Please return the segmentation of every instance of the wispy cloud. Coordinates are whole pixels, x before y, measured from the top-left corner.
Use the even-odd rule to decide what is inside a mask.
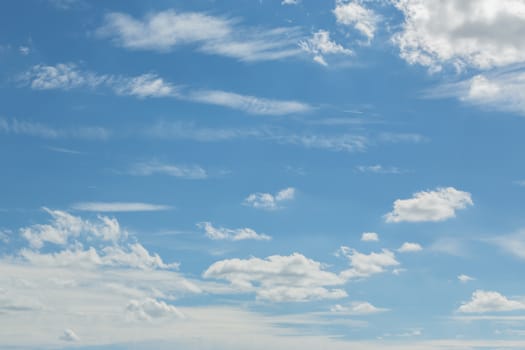
[[[237,20],[195,12],[180,13],[170,10],[150,14],[140,19],[135,18],[125,13],[111,13],[105,16],[104,24],[97,30],[97,35],[102,38],[109,38],[117,45],[132,50],[151,50],[163,52],[169,51],[179,46],[191,46],[204,53],[223,56],[249,62],[254,61],[279,60],[299,55],[301,51],[296,45],[302,35],[297,28],[258,28],[244,26]]]
[[[129,212],[152,211],[158,211],[169,210],[173,208],[171,206],[155,204],[139,202],[80,202],[72,205],[72,209],[81,211],[102,212]]]
[[[299,45],[304,51],[314,55],[314,61],[322,65],[327,66],[328,64],[325,59],[324,55],[345,55],[349,56],[353,55],[353,51],[338,44],[330,39],[330,32],[325,30],[320,30],[312,34],[312,37],[306,40],[300,42]]]
[[[189,179],[204,179],[208,177],[206,170],[199,166],[195,165],[183,165],[169,164],[156,161],[152,161],[148,162],[142,162],[134,164],[129,171],[129,174],[139,176],[164,175]]]
[[[67,128],[57,128],[42,124],[30,121],[22,121],[14,118],[10,119],[0,118],[0,133],[19,135],[24,135],[38,137],[46,139],[57,139],[62,138],[103,140],[110,138],[111,133],[110,131],[102,127],[78,127],[78,126]]]
[[[265,115],[283,115],[295,113],[305,113],[314,109],[309,104],[297,101],[278,100],[253,96],[218,90],[202,90],[189,88],[174,84],[156,74],[148,73],[132,77],[109,74],[99,74],[84,70],[72,63],[62,63],[54,66],[36,65],[18,78],[20,82],[27,85],[36,90],[68,90],[82,88],[94,89],[104,88],[118,95],[125,96],[131,96],[139,98],[170,98],[220,106],[242,111],[250,114]]]
[[[363,173],[367,173],[388,174],[399,174],[403,173],[403,171],[396,167],[385,167],[379,164],[374,164],[376,165],[366,165],[368,166],[362,165],[356,166],[356,170],[359,172]]]

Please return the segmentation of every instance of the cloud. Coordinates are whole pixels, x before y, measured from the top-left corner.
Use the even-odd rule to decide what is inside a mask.
[[[228,57],[249,62],[258,61],[277,60],[297,56],[300,52],[296,45],[300,37],[300,33],[297,28],[255,28],[242,26],[239,21],[195,12],[178,13],[172,10],[168,10],[149,14],[140,20],[123,13],[111,13],[106,15],[104,23],[97,31],[98,37],[109,38],[117,45],[132,50],[150,50],[162,52],[166,52],[181,46],[191,46],[203,53]]]
[[[115,242],[127,236],[127,232],[121,229],[117,220],[110,217],[100,216],[96,222],[87,221],[63,211],[55,210],[44,208],[44,211],[50,215],[52,220],[49,224],[37,224],[27,227],[21,228],[20,233],[23,238],[27,240],[31,247],[39,249],[46,243],[50,243],[63,246],[67,244],[71,239],[80,237],[81,235],[85,235],[100,239],[104,241],[111,241]]]
[[[69,329],[65,329],[63,334],[60,336],[60,340],[62,340],[68,342],[76,342],[80,340],[80,339],[73,330]]]
[[[496,237],[492,238],[485,239],[485,241],[489,243],[494,244],[500,248],[504,251],[510,254],[519,259],[525,260],[525,230],[522,230],[514,234],[506,235],[500,235]]]
[[[130,212],[153,211],[157,211],[170,210],[173,208],[170,206],[138,202],[80,202],[72,205],[72,209],[81,211],[104,212]]]
[[[511,300],[507,298],[498,292],[490,291],[476,290],[472,295],[472,299],[468,302],[462,304],[458,309],[459,312],[466,313],[475,313],[498,312],[525,310],[525,303],[521,301]]]
[[[154,319],[174,317],[175,318],[185,318],[185,315],[172,305],[169,305],[162,301],[157,300],[152,298],[147,298],[141,301],[137,300],[131,300],[126,307],[126,311],[130,314],[135,318],[142,321],[150,321]]]
[[[246,112],[251,114],[266,115],[282,115],[296,113],[303,113],[313,110],[312,106],[302,102],[270,99],[218,90],[204,90],[192,89],[176,85],[153,73],[148,73],[132,77],[113,75],[102,75],[80,69],[74,63],[62,63],[54,66],[37,65],[21,76],[20,81],[37,90],[69,90],[77,88],[106,88],[118,95],[142,98],[173,98],[186,101],[190,101],[221,106]]]
[[[398,266],[399,262],[395,259],[395,254],[387,249],[383,249],[380,253],[373,252],[369,254],[364,254],[344,246],[339,249],[338,254],[344,256],[349,260],[351,268],[341,272],[341,276],[346,279],[355,279],[366,278],[376,274],[384,273],[390,267]]]
[[[282,208],[281,203],[288,201],[293,200],[295,196],[295,189],[291,186],[280,191],[275,194],[265,193],[259,193],[261,192],[251,194],[244,200],[243,205],[248,206],[259,209],[270,210],[276,210]]]
[[[346,292],[341,289],[335,289],[330,287],[343,284],[344,280],[337,275],[323,269],[323,265],[316,261],[306,258],[303,254],[295,253],[288,256],[275,255],[262,259],[258,258],[240,259],[229,259],[216,262],[209,267],[203,274],[204,278],[222,279],[227,281],[240,291],[249,292],[255,292],[257,299],[278,302],[292,301],[297,302],[320,299],[327,299],[342,298],[346,296]]]
[[[385,167],[379,164],[375,164],[377,165],[366,166],[362,165],[356,167],[356,170],[362,173],[367,173],[386,174],[399,174],[403,173],[403,171],[396,167]]]
[[[375,314],[385,312],[389,310],[384,308],[379,308],[373,305],[368,302],[352,302],[349,306],[337,304],[331,307],[330,311],[335,314],[350,315],[364,315]]]
[[[281,4],[284,5],[295,5],[299,3],[301,1],[299,0],[282,0]]]
[[[457,278],[460,282],[465,283],[475,280],[476,279],[472,277],[464,274],[461,274],[457,276]]]
[[[6,119],[0,117],[0,133],[31,136],[47,139],[60,139],[64,138],[69,139],[104,140],[109,139],[111,132],[103,127],[79,127],[77,126],[69,128],[55,128],[39,123],[27,121],[21,121],[17,119]]]
[[[347,55],[353,55],[353,51],[342,46],[336,43],[330,39],[330,32],[324,30],[320,30],[312,34],[311,38],[300,42],[299,45],[301,48],[303,50],[314,55],[314,61],[322,65],[326,66],[328,65],[323,56],[329,54],[332,55],[338,54]]]
[[[209,222],[202,222],[197,224],[197,228],[198,227],[204,230],[207,237],[213,240],[229,240],[233,241],[248,240],[271,240],[271,237],[265,234],[259,233],[250,228],[231,229],[220,227],[215,227]]]
[[[352,26],[363,35],[367,38],[368,43],[373,39],[379,19],[379,16],[373,11],[363,6],[363,2],[358,0],[349,1],[343,0],[337,0],[335,9],[333,10],[337,23],[343,25]]]
[[[361,237],[361,241],[370,242],[375,242],[379,241],[379,237],[377,233],[373,232],[363,232]]]
[[[525,61],[525,45],[522,39],[522,34],[525,30],[525,5],[522,1],[510,0],[495,1],[489,0],[467,0],[458,2],[454,0],[435,1],[413,0],[394,0],[394,4],[404,17],[401,31],[395,34],[392,39],[395,44],[399,46],[401,57],[410,64],[418,64],[429,67],[433,71],[440,71],[444,65],[451,65],[461,71],[464,67],[480,69],[486,69],[519,63]]]
[[[396,250],[401,253],[418,252],[422,250],[424,250],[423,249],[420,244],[416,243],[407,242],[403,243],[401,247]]]
[[[309,104],[296,101],[285,101],[268,99],[234,93],[230,92],[214,90],[196,90],[189,93],[186,97],[190,100],[203,103],[221,106],[244,111],[252,114],[265,115],[281,115],[297,113],[304,113],[313,109]]]
[[[424,191],[415,193],[411,199],[397,199],[394,203],[394,207],[393,211],[385,215],[385,220],[390,223],[407,222],[443,221],[447,219],[455,217],[456,210],[464,209],[468,206],[473,204],[470,193],[458,190],[452,187],[446,188],[438,188],[433,191]]]
[[[506,70],[497,70],[490,73],[478,74],[470,78],[455,83],[443,85],[430,91],[426,96],[433,98],[454,97],[467,104],[477,106],[489,110],[503,111],[516,113],[525,115],[525,71],[521,68]]]
[[[206,170],[199,166],[195,165],[188,166],[186,165],[179,165],[162,163],[157,161],[152,161],[148,162],[142,162],[134,164],[128,174],[139,176],[164,175],[187,179],[206,179],[208,176]]]

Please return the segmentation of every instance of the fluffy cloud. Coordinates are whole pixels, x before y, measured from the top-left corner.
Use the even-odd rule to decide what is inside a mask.
[[[111,38],[115,44],[133,50],[152,50],[166,52],[178,46],[191,45],[204,53],[229,57],[244,61],[278,60],[298,55],[300,51],[296,45],[301,35],[296,28],[282,28],[266,29],[243,27],[237,21],[196,12],[178,13],[168,10],[150,14],[140,20],[123,13],[111,13],[106,16],[104,25],[96,31],[100,37]]]
[[[157,300],[152,298],[148,298],[140,301],[138,300],[131,300],[126,307],[126,311],[130,314],[135,318],[139,320],[149,321],[155,319],[171,317],[178,318],[185,318],[184,314],[175,307],[173,305],[169,305],[162,301]]]
[[[525,302],[515,300],[511,300],[497,292],[491,291],[476,290],[472,295],[472,299],[468,302],[462,304],[458,309],[459,312],[468,313],[502,312],[520,310],[525,310]]]
[[[339,44],[335,43],[334,41],[330,40],[330,33],[324,30],[320,30],[312,35],[312,37],[305,41],[301,41],[299,45],[303,50],[314,55],[314,61],[322,65],[326,66],[328,65],[323,56],[327,54],[335,55],[333,54],[353,55],[352,50],[345,48]]]
[[[304,113],[310,111],[313,107],[305,103],[296,101],[276,100],[218,90],[193,90],[175,85],[156,74],[148,73],[133,77],[110,75],[101,75],[91,72],[82,70],[72,63],[67,63],[54,66],[35,65],[31,70],[22,75],[20,79],[34,89],[41,90],[52,90],[56,89],[67,90],[75,88],[93,88],[97,87],[109,89],[118,95],[131,96],[141,98],[171,98],[221,106],[238,110],[253,114],[268,115],[281,115],[295,113]]]
[[[389,310],[384,308],[379,308],[375,306],[368,302],[352,302],[349,306],[337,304],[330,308],[330,311],[335,314],[354,315],[363,315],[374,314],[384,312]]]
[[[274,210],[282,208],[281,206],[282,202],[285,202],[294,199],[295,195],[295,189],[291,187],[282,190],[273,195],[269,193],[255,193],[251,194],[244,200],[243,204],[254,208],[268,210]]]
[[[278,302],[291,301],[305,301],[319,299],[341,298],[346,296],[346,291],[328,287],[344,284],[344,279],[331,272],[324,270],[322,264],[297,253],[287,256],[274,255],[264,259],[255,258],[245,259],[230,259],[219,261],[213,264],[204,272],[203,277],[227,280],[233,287],[246,292],[255,291],[258,299]]]
[[[404,221],[409,222],[440,221],[455,217],[456,210],[464,209],[468,206],[473,204],[470,193],[458,190],[452,187],[446,188],[439,188],[433,191],[424,191],[415,193],[411,199],[397,199],[394,203],[394,207],[393,211],[385,215],[386,222],[391,222],[395,223]]]
[[[373,232],[364,232],[361,237],[361,241],[369,242],[371,241],[375,241],[375,242],[379,241],[379,238],[377,233]]]
[[[397,251],[401,253],[416,252],[418,252],[422,250],[423,249],[420,244],[416,243],[406,242],[402,244],[402,245]]]
[[[348,26],[352,26],[363,35],[368,38],[367,39],[369,43],[374,37],[379,17],[375,12],[363,6],[363,2],[359,0],[353,0],[349,1],[345,0],[337,0],[335,9],[333,10],[337,23]]]
[[[349,260],[351,268],[341,272],[341,276],[346,279],[355,279],[364,278],[387,271],[388,268],[398,266],[399,262],[395,259],[395,254],[387,249],[383,249],[380,253],[373,252],[369,254],[360,253],[354,249],[342,246],[339,251],[338,254],[345,256]]]
[[[102,212],[130,212],[153,211],[158,211],[169,210],[173,208],[165,205],[137,202],[81,202],[73,204],[72,209],[81,211]]]
[[[77,238],[82,235],[89,236],[103,240],[115,242],[122,238],[127,236],[127,232],[121,229],[119,224],[116,219],[103,216],[98,217],[98,221],[95,222],[87,221],[63,211],[56,210],[44,209],[47,213],[51,215],[52,219],[50,224],[37,224],[20,229],[21,236],[26,239],[33,248],[41,248],[46,243],[51,243],[63,246],[69,244],[71,239]]]
[[[220,227],[215,227],[209,222],[202,222],[197,224],[198,227],[204,230],[207,237],[213,240],[229,240],[233,241],[248,240],[271,240],[271,237],[265,234],[259,233],[250,228],[231,229]]]
[[[394,5],[405,15],[402,30],[393,37],[393,42],[399,46],[401,57],[411,64],[418,64],[426,66],[435,71],[441,69],[443,65],[448,64],[454,65],[458,69],[465,67],[472,67],[480,69],[485,69],[513,64],[525,61],[525,45],[522,39],[525,28],[525,3],[518,0],[504,0],[500,1],[486,0],[473,0],[457,1],[453,0],[435,1],[413,0],[393,0]]]

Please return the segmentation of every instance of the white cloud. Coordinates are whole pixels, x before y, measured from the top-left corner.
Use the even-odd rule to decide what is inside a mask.
[[[368,173],[387,174],[401,174],[403,171],[396,167],[385,167],[379,164],[375,164],[377,165],[366,166],[362,165],[356,167],[356,170],[362,173]]]
[[[433,191],[424,191],[415,193],[411,199],[397,199],[394,203],[394,207],[393,211],[385,215],[386,222],[391,222],[395,223],[404,221],[409,222],[440,221],[455,217],[456,210],[464,209],[468,206],[473,204],[470,193],[458,190],[452,187],[446,188],[439,188]]]
[[[27,121],[22,121],[15,119],[6,119],[0,117],[0,132],[8,134],[33,136],[48,139],[58,139],[62,138],[96,140],[105,140],[109,138],[111,134],[110,130],[100,127],[79,127],[77,126],[69,128],[55,128],[39,123]]]
[[[104,25],[96,31],[100,37],[111,38],[117,45],[134,50],[152,50],[164,52],[172,50],[178,46],[189,45],[196,47],[201,52],[229,57],[244,61],[278,60],[298,55],[300,51],[296,46],[301,33],[295,28],[283,28],[265,29],[240,26],[239,21],[196,12],[178,13],[170,10],[150,14],[142,19],[136,19],[126,14],[120,13],[111,13],[106,16]]]
[[[506,235],[500,235],[494,238],[490,238],[485,240],[486,241],[496,245],[506,252],[520,259],[525,260],[525,230],[522,230],[514,234]]]
[[[516,300],[511,300],[497,292],[491,291],[476,290],[472,295],[472,300],[462,304],[458,309],[459,312],[468,313],[502,312],[520,310],[525,310],[525,302]]]
[[[334,41],[330,40],[330,32],[324,30],[320,30],[312,34],[314,35],[310,38],[305,41],[301,41],[299,45],[303,50],[314,55],[314,61],[322,65],[327,66],[324,56],[328,54],[332,55],[336,54],[349,55],[353,55],[352,50],[345,48],[339,44],[335,43]]]
[[[275,194],[265,193],[259,193],[261,192],[251,194],[244,200],[243,205],[250,206],[254,208],[268,210],[276,210],[282,208],[281,203],[288,201],[293,200],[295,196],[295,189],[291,187],[283,189]]]
[[[465,283],[475,280],[476,279],[472,277],[464,274],[461,274],[457,276],[457,278],[460,282]]]
[[[379,17],[374,11],[363,6],[363,2],[358,0],[346,1],[348,0],[337,0],[335,9],[333,10],[337,23],[348,26],[352,26],[368,39],[369,43],[374,37]]]
[[[525,70],[521,69],[495,71],[490,73],[479,74],[465,80],[456,83],[443,85],[429,92],[428,97],[433,98],[452,97],[457,98],[462,102],[489,110],[494,110],[512,112],[525,115]]]
[[[280,115],[296,113],[304,113],[313,109],[309,104],[296,101],[286,101],[269,99],[223,91],[215,90],[197,90],[189,93],[187,97],[189,100],[226,107],[243,111],[253,114],[266,115]]]
[[[379,308],[375,306],[368,302],[352,302],[349,306],[337,304],[331,307],[329,310],[335,314],[354,315],[366,315],[379,313],[384,312],[389,310],[384,308]]]
[[[198,90],[186,88],[176,85],[155,74],[148,73],[133,77],[110,75],[101,75],[79,69],[75,64],[66,63],[52,66],[37,65],[21,76],[20,80],[34,89],[41,90],[50,90],[54,89],[69,90],[75,88],[88,88],[103,87],[112,91],[118,95],[142,98],[171,98],[221,106],[243,111],[251,114],[266,115],[280,115],[296,113],[306,113],[314,108],[308,104],[297,101],[278,100],[259,97],[218,90]]]
[[[138,202],[80,202],[72,205],[72,209],[81,211],[102,212],[129,212],[152,211],[158,211],[169,210],[173,208],[171,206]]]
[[[352,249],[342,246],[339,251],[338,254],[345,256],[349,260],[351,268],[341,272],[341,276],[346,279],[350,279],[365,278],[377,274],[386,272],[388,268],[398,266],[399,262],[395,259],[395,254],[387,249],[383,249],[380,253],[373,252],[369,254],[364,254]]]
[[[416,252],[423,250],[423,249],[420,244],[416,243],[407,242],[403,243],[401,247],[396,250],[401,253]]]
[[[258,258],[240,259],[229,259],[216,262],[209,267],[203,274],[203,278],[210,278],[227,280],[233,286],[241,291],[250,292],[255,292],[258,299],[278,302],[291,301],[305,301],[319,299],[341,298],[346,296],[346,292],[341,289],[327,288],[329,287],[344,284],[344,279],[335,274],[323,269],[323,265],[300,254],[295,253],[288,256],[273,255],[263,259]]]
[[[63,211],[56,210],[44,209],[52,218],[51,224],[37,224],[20,229],[21,236],[27,240],[31,247],[39,249],[46,243],[52,243],[56,245],[65,246],[70,242],[70,239],[78,238],[82,235],[89,236],[103,240],[115,242],[122,238],[127,237],[127,232],[121,229],[117,220],[109,217],[99,216],[96,222],[87,221]]]
[[[147,298],[143,300],[131,300],[126,307],[126,311],[132,315],[137,319],[143,321],[150,321],[154,319],[174,317],[175,318],[185,318],[184,314],[175,307],[164,302],[151,298]]]
[[[208,177],[206,170],[199,166],[195,165],[188,166],[186,165],[179,165],[162,163],[157,161],[153,161],[149,162],[144,162],[138,163],[133,165],[129,173],[132,175],[141,176],[147,176],[159,174],[188,179],[204,179]]]
[[[414,0],[393,0],[394,5],[405,15],[402,30],[393,37],[393,42],[399,46],[401,57],[411,64],[418,64],[427,66],[434,71],[440,70],[445,65],[453,65],[459,70],[468,67],[484,69],[518,63],[525,61],[525,45],[522,39],[525,28],[525,3],[518,0],[504,0],[500,1],[486,0],[468,0],[460,1],[450,0],[436,1]]]
[[[251,228],[247,228],[231,229],[220,227],[215,227],[209,222],[202,222],[197,224],[198,227],[204,230],[207,237],[213,240],[229,240],[233,241],[248,240],[271,240],[271,237],[267,235],[262,233],[258,233]]]
[[[69,342],[76,342],[80,340],[80,338],[76,335],[74,331],[70,329],[65,329],[63,333],[60,337],[61,340]]]
[[[361,241],[370,242],[372,241],[375,242],[379,241],[379,237],[377,233],[373,232],[363,232],[361,237]]]
[[[31,49],[27,46],[20,46],[19,49],[20,54],[26,56],[31,52]]]
[[[299,3],[301,1],[299,0],[282,0],[281,4],[284,5],[295,5]]]

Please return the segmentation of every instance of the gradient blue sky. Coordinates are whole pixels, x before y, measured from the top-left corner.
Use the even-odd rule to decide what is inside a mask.
[[[1,349],[319,349],[525,349],[525,290],[522,273],[525,259],[525,165],[523,161],[525,118],[525,2],[513,0],[454,1],[384,0],[137,1],[30,0],[0,3],[0,332]]]

